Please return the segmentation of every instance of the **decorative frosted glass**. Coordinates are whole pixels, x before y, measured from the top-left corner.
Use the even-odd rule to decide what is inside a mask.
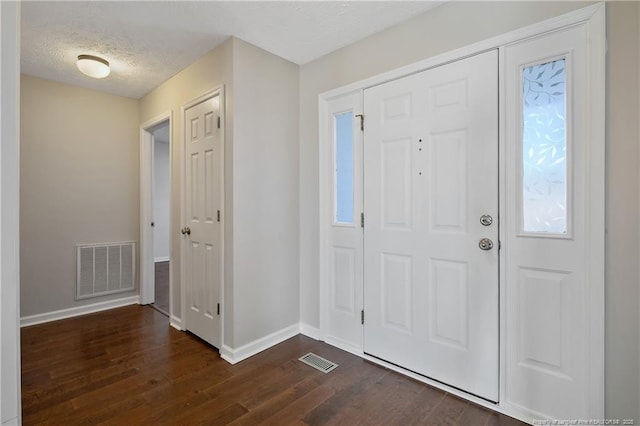
[[[354,219],[354,165],[353,132],[353,112],[346,112],[334,116],[335,132],[335,188],[336,200],[335,221],[339,223],[345,223],[352,224]]]
[[[566,137],[566,83],[565,58],[555,61],[525,68],[523,72],[523,181],[523,232],[567,234],[567,160]]]

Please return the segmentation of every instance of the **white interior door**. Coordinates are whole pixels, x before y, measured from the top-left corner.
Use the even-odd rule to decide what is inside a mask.
[[[364,352],[492,401],[498,401],[499,372],[498,157],[498,56],[495,50],[364,90],[364,112],[366,119],[364,139],[364,207],[365,215],[364,244]]]
[[[185,314],[186,328],[214,346],[220,348],[220,292],[222,280],[222,245],[223,231],[221,219],[222,205],[222,187],[223,143],[219,126],[220,108],[220,96],[216,95],[185,110],[184,116],[185,136],[185,211],[186,225],[182,230],[185,242],[184,249],[183,275],[185,283],[186,310]]]

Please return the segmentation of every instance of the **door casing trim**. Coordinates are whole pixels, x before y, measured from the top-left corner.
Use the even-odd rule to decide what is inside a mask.
[[[140,273],[139,277],[140,289],[140,304],[146,304],[153,303],[155,299],[154,278],[153,234],[150,224],[153,219],[153,169],[154,165],[153,156],[153,137],[151,129],[165,122],[169,122],[169,182],[172,183],[173,152],[172,154],[173,140],[172,134],[173,126],[172,111],[168,110],[146,121],[140,125],[140,246]],[[172,304],[171,304],[173,284],[170,273],[169,282],[170,319],[173,319]],[[173,236],[170,232],[169,248],[170,252],[169,261],[171,270],[172,257]],[[171,226],[173,217],[170,209],[169,216],[169,229]],[[171,187],[169,189],[169,199],[172,199]]]

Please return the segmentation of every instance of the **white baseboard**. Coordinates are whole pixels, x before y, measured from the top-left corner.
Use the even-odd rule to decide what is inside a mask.
[[[239,361],[234,361],[233,358],[233,349],[228,346],[223,344],[219,351],[220,353],[221,358],[231,364],[234,364]]]
[[[20,326],[23,327],[64,319],[79,316],[111,309],[140,303],[140,299],[139,296],[131,296],[124,298],[85,305],[39,314],[23,317],[20,320]]]
[[[299,334],[300,328],[299,324],[297,322],[296,324],[275,332],[235,349],[231,348],[226,345],[222,345],[220,352],[222,358],[231,364],[235,364],[256,354],[262,351],[278,344],[286,340]]]
[[[170,260],[170,257],[166,256],[168,257],[159,257],[154,259],[154,262],[165,262]]]
[[[170,325],[174,328],[180,331],[184,331],[185,330],[182,324],[182,320],[179,318],[172,316],[170,316]]]
[[[9,419],[5,420],[2,424],[2,426],[17,426],[21,423],[18,421],[18,417],[16,417]]]
[[[301,322],[300,325],[300,334],[302,334],[306,336],[315,340],[321,340],[321,338],[320,329]]]

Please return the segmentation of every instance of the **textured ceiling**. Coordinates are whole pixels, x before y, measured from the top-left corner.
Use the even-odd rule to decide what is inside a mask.
[[[290,1],[286,2],[264,1],[149,1],[145,2],[107,1],[38,2],[22,1],[21,67],[23,73],[78,86],[85,87],[138,99],[232,35],[298,64],[304,64],[330,52],[424,12],[442,3],[433,1],[378,1],[374,2],[346,1]],[[81,74],[76,68],[75,61],[78,54],[90,54],[103,57],[111,63],[112,74],[104,80],[95,80]]]

